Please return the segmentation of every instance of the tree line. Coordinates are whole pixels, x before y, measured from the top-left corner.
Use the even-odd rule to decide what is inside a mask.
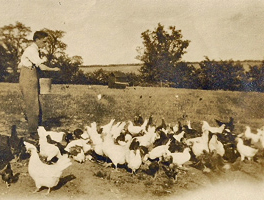
[[[252,91],[264,92],[264,62],[259,66],[250,66],[247,72],[241,63],[230,60],[223,60],[219,61],[211,60],[207,57],[199,63],[199,68],[182,61],[182,56],[187,53],[187,49],[191,41],[183,39],[182,30],[177,30],[175,26],[170,26],[167,31],[161,23],[153,30],[147,30],[140,35],[143,40],[142,46],[137,48],[138,55],[137,59],[143,63],[139,74],[131,73],[126,73],[127,80],[131,86],[163,86],[179,88],[186,88],[210,90]],[[82,57],[77,55],[71,57],[65,53],[67,46],[62,40],[66,32],[59,30],[42,29],[49,34],[48,45],[42,53],[47,59],[46,64],[51,67],[59,67],[62,71],[50,74],[47,72],[42,72],[39,76],[53,78],[53,83],[62,84],[96,84],[107,85],[110,72],[102,69],[92,72],[84,73],[79,67],[83,64]],[[24,50],[32,41],[28,39],[31,29],[20,22],[0,27],[0,82],[18,82],[19,72],[17,67],[21,56]]]

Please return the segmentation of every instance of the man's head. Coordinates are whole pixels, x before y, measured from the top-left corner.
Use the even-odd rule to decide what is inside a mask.
[[[41,48],[45,47],[47,40],[48,34],[46,32],[42,31],[37,31],[34,33],[33,40],[37,45],[40,49]]]

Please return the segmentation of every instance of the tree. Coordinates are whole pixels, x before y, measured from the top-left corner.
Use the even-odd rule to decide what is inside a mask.
[[[1,82],[6,80],[7,75],[9,74],[7,70],[8,66],[8,60],[10,60],[9,56],[5,48],[1,45],[0,46],[0,80]]]
[[[173,73],[173,78],[172,83],[173,81],[173,86],[179,88],[191,88],[196,89],[201,87],[201,84],[197,73],[197,69],[192,65],[188,65],[188,63],[184,62],[178,62]]]
[[[2,56],[5,56],[6,68],[12,69],[11,70],[11,76],[16,80],[9,80],[12,81],[17,81],[18,77],[17,67],[21,56],[25,48],[29,43],[29,41],[27,38],[30,33],[31,33],[31,29],[20,22],[16,22],[15,26],[12,24],[4,26],[0,28],[0,40],[2,44],[2,47],[5,49],[6,53]],[[3,48],[1,51],[3,52]]]
[[[88,84],[103,85],[107,85],[108,83],[109,71],[106,71],[101,68],[102,69],[97,70],[93,72],[87,73],[86,74]]]
[[[174,79],[173,75],[172,75],[174,71],[178,61],[180,61],[182,57],[186,52],[185,50],[189,45],[190,40],[183,40],[182,37],[181,30],[176,30],[175,26],[169,26],[169,32],[164,30],[164,26],[159,23],[157,28],[153,31],[148,30],[142,33],[141,36],[143,39],[143,48],[138,48],[139,55],[137,58],[143,62],[143,65],[140,71],[142,74],[143,79],[147,82],[151,82],[155,83],[161,81],[170,81]]]
[[[49,29],[45,28],[41,30],[44,31],[48,33],[49,35],[47,45],[44,53],[47,59],[47,63],[45,63],[49,66],[53,66],[53,64],[57,61],[59,57],[64,56],[65,56],[65,51],[67,47],[67,46],[62,40],[62,39],[65,34],[65,32],[60,30],[51,30]]]
[[[255,66],[250,66],[249,70],[250,71],[246,72],[247,80],[246,84],[244,84],[244,90],[249,91],[256,91],[263,92],[264,90],[264,61],[261,62],[263,63],[259,66],[253,65]]]
[[[243,65],[239,63],[235,63],[233,60],[225,61],[218,61],[210,60],[207,56],[204,61],[200,62],[200,70],[198,70],[199,74],[199,78],[201,82],[202,88],[202,89],[215,90],[220,90],[218,89],[227,90],[242,90],[243,88],[243,83],[245,80],[245,75]]]
[[[61,70],[61,71],[56,73],[52,72],[53,73],[48,76],[52,78],[53,78],[53,82],[56,83],[61,83],[63,84],[68,83],[68,84],[72,83],[76,83],[76,80],[78,83],[78,77],[82,75],[83,74],[79,73],[79,67],[82,63],[82,60],[80,56],[69,57],[69,56],[65,54],[57,58],[55,63],[53,65],[60,68]]]
[[[79,83],[82,81],[86,82],[85,81],[85,75],[81,72],[79,71],[79,67],[83,62],[82,57],[80,56],[75,56],[71,57],[66,54],[65,51],[67,47],[67,46],[62,40],[65,34],[65,32],[60,30],[52,30],[45,28],[41,30],[44,31],[48,33],[49,35],[47,44],[45,49],[43,53],[46,58],[47,58],[47,62],[45,64],[51,67],[58,67],[62,70],[61,71],[56,73],[52,72],[53,73],[47,72],[40,72],[40,76],[43,77],[49,77],[53,78],[53,83]]]
[[[31,33],[31,29],[20,22],[16,22],[15,26],[11,24],[0,28],[0,81],[18,82],[18,76],[17,67],[24,50],[32,41],[27,39],[28,35]],[[61,40],[66,32],[59,30],[52,30],[45,28],[41,29],[49,34],[47,46],[43,51],[43,56],[46,56],[47,60],[46,64],[51,67],[57,67],[61,68],[61,72],[55,74],[60,76],[58,78],[48,72],[42,72],[41,70],[40,77],[53,77],[55,83],[70,83],[79,82],[79,78],[83,80],[85,77],[84,73],[79,72],[79,67],[83,62],[81,57],[77,56],[69,57],[65,52],[67,45]],[[9,70],[13,72],[10,75]]]

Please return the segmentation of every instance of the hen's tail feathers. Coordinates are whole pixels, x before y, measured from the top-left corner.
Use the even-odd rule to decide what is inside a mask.
[[[57,162],[57,166],[58,166],[60,170],[64,170],[65,169],[71,165],[72,165],[72,163],[70,159],[69,157],[68,159],[68,154],[67,156],[66,154],[62,156]]]

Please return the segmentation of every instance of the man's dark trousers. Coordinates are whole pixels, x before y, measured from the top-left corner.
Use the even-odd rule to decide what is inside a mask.
[[[30,68],[26,67],[21,67],[20,75],[19,80],[19,84],[23,99],[25,107],[24,105],[25,110],[24,111],[26,115],[28,122],[28,129],[29,133],[34,133],[36,132],[39,125],[41,125],[42,117],[42,112],[39,97],[40,90],[39,81],[38,69],[34,67]]]

